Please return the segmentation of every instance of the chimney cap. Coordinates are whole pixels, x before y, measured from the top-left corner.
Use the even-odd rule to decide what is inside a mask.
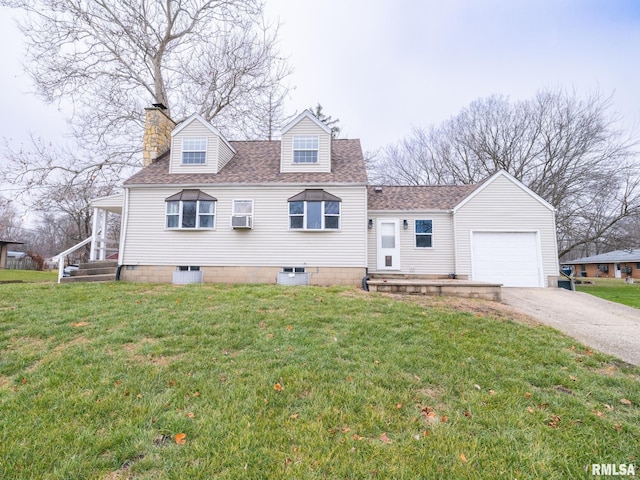
[[[160,110],[165,110],[168,108],[162,103],[154,103],[151,105],[155,108],[162,109]]]

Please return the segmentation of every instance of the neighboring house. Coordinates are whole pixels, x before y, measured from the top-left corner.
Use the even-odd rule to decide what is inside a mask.
[[[629,277],[636,279],[640,279],[640,249],[634,249],[630,250],[619,250],[597,255],[582,258],[565,263],[573,267],[573,274],[578,277],[626,278]]]
[[[9,245],[20,245],[24,242],[20,242],[4,239],[6,240],[0,240],[0,269],[6,268],[7,258],[16,258],[16,253],[23,253],[21,252],[13,252],[8,250]]]
[[[95,200],[94,232],[105,232],[106,210],[123,214],[119,250],[120,278],[125,280],[159,282],[183,281],[336,284],[358,285],[367,274],[419,275],[425,278],[454,278],[502,283],[506,286],[556,286],[558,273],[554,208],[503,170],[477,185],[434,187],[368,186],[362,149],[358,140],[332,139],[330,129],[306,110],[281,129],[281,141],[227,141],[220,132],[197,114],[175,126],[159,106],[147,110],[143,169],[124,182],[124,194]],[[102,241],[96,236],[94,246]]]

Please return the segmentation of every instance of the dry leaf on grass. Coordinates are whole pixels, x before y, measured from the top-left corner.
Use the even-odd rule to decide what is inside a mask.
[[[381,437],[379,437],[382,442],[388,444],[392,443],[392,441],[387,435],[385,431],[384,433],[379,436]]]
[[[629,400],[625,398],[624,398],[620,400],[620,403],[627,405],[632,405],[632,402]]]
[[[186,443],[186,434],[184,433],[179,433],[175,435],[174,440],[175,438],[175,443],[181,445]]]

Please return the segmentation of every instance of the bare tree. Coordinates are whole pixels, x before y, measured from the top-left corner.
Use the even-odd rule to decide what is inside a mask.
[[[582,99],[574,92],[543,90],[530,100],[514,102],[503,96],[495,96],[475,101],[453,118],[430,130],[415,129],[410,137],[386,148],[374,174],[388,183],[415,184],[451,183],[462,184],[477,182],[501,169],[511,173],[556,208],[560,256],[587,249],[607,236],[618,237],[617,230],[626,218],[640,215],[640,171],[634,141],[620,129],[618,117],[612,111],[612,99],[596,92]]]
[[[315,108],[309,109],[317,119],[324,123],[328,127],[330,128],[332,138],[338,138],[341,129],[338,125],[339,121],[339,118],[333,119],[331,115],[327,115],[324,113],[322,105],[318,103]]]
[[[255,133],[266,112],[278,115],[288,89],[284,81],[291,71],[278,51],[277,37],[278,25],[265,22],[262,0],[0,0],[0,4],[21,10],[19,26],[26,40],[25,67],[33,81],[38,95],[46,101],[72,107],[71,123],[75,142],[55,147],[34,139],[31,145],[18,147],[9,145],[5,152],[7,167],[0,172],[0,182],[14,185],[23,193],[38,188],[45,192],[55,185],[113,184],[139,166],[144,108],[152,103],[162,103],[167,107],[173,119],[178,121],[194,112],[200,113],[227,134],[241,137]],[[259,128],[264,138],[268,136],[268,128]]]
[[[12,201],[2,197],[0,197],[0,239],[5,240],[19,240],[18,236],[21,230],[19,214]]]

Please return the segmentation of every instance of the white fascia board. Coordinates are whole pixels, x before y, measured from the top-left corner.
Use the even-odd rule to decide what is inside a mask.
[[[181,132],[184,128],[196,120],[203,124],[207,128],[214,134],[217,135],[234,154],[237,153],[236,149],[229,144],[229,143],[219,130],[215,127],[203,117],[199,114],[195,113],[189,117],[172,130],[171,135],[172,137],[176,135]]]
[[[309,118],[324,131],[329,134],[331,133],[331,129],[321,121],[307,109],[306,109],[287,124],[281,128],[280,134],[283,135],[290,129],[298,123],[304,118]]]
[[[453,213],[455,213],[491,184],[499,177],[505,177],[515,185],[552,212],[557,211],[554,207],[541,197],[534,192],[513,176],[504,170],[500,170],[483,182],[484,183],[453,208]]]

